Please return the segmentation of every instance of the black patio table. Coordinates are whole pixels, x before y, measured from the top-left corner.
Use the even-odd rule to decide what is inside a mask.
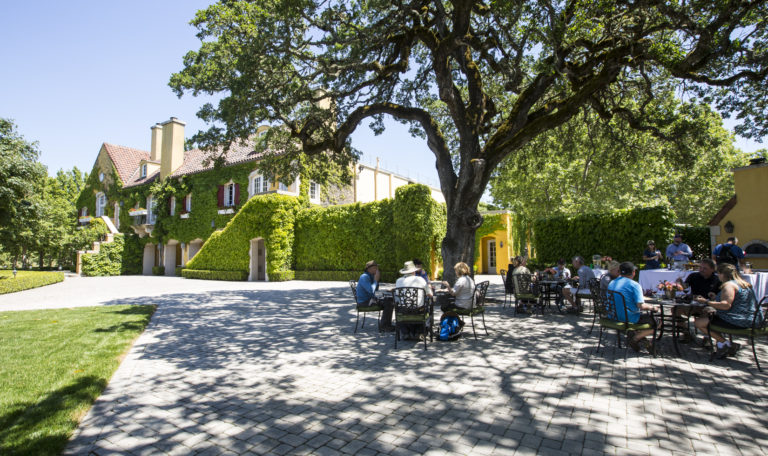
[[[554,279],[541,279],[536,282],[539,287],[540,294],[539,295],[539,299],[548,306],[552,300],[553,294],[557,309],[561,313],[563,312],[562,305],[562,300],[561,296],[563,287],[567,282],[566,280],[553,278]]]
[[[669,327],[671,330],[674,348],[677,355],[681,356],[678,342],[681,328],[677,325],[677,321],[685,321],[685,331],[689,330],[690,315],[692,310],[698,310],[705,313],[708,306],[694,301],[690,302],[686,302],[668,299],[646,298],[646,303],[658,305],[661,311],[657,314],[661,320],[661,325],[657,336],[657,340],[661,338],[665,327]]]

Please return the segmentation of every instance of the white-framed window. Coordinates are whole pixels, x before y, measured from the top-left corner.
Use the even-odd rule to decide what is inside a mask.
[[[226,184],[224,190],[224,207],[231,207],[235,206],[235,184],[231,182]]]
[[[150,195],[147,199],[147,223],[151,225],[155,223],[156,219],[156,215],[155,210],[156,202],[154,196]]]
[[[312,201],[319,201],[320,197],[320,190],[319,185],[315,182],[311,181],[309,185],[309,199]]]
[[[144,178],[147,176],[147,164],[142,164],[140,170],[140,175],[143,179]]]
[[[289,190],[287,185],[285,183],[281,182],[279,182],[279,189],[282,191],[287,191]]]
[[[169,215],[174,216],[176,211],[176,200],[175,196],[173,196],[170,198],[169,205]]]
[[[256,171],[255,171],[250,174],[249,179],[249,198],[256,194],[268,192],[270,185],[269,180]]]
[[[87,216],[88,209],[86,208],[88,207],[82,207],[80,211],[80,216],[83,217]]]
[[[99,176],[99,181],[102,182],[103,182],[103,181],[105,177],[104,173],[102,172],[100,172],[98,178]]]
[[[103,192],[99,192],[96,196],[96,201],[95,216],[98,217],[105,215],[105,210],[107,203],[107,198]]]
[[[187,212],[191,212],[191,193],[190,193],[186,195],[184,202],[184,211]]]

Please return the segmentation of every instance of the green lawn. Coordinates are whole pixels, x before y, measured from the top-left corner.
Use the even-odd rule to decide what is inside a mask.
[[[63,281],[65,276],[62,272],[54,271],[18,271],[15,279],[11,270],[0,270],[0,294],[15,292],[47,285]]]
[[[132,343],[148,324],[155,307],[122,305],[33,311],[0,312],[0,455],[56,455],[61,452],[78,423],[104,388]]]

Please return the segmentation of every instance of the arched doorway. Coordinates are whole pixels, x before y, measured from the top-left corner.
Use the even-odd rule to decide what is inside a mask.
[[[181,252],[181,246],[179,242],[175,240],[171,240],[164,246],[164,261],[163,265],[165,270],[165,276],[175,276],[176,267],[181,266],[182,255]]]
[[[266,266],[266,250],[263,238],[258,238],[250,240],[250,266],[249,281],[267,281]]]

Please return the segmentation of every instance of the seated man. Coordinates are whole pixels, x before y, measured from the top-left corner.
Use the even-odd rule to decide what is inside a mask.
[[[424,295],[419,297],[419,306],[423,306],[425,298],[428,300],[432,298],[433,294],[432,290],[427,281],[416,274],[419,269],[412,260],[404,263],[404,268],[399,271],[402,276],[396,282],[396,288],[412,287],[424,289]],[[400,324],[401,337],[406,340],[413,339],[418,339],[422,329],[420,324],[416,323]],[[397,293],[395,297],[397,300]]]
[[[711,300],[715,299],[716,295],[720,292],[721,282],[719,278],[715,273],[715,264],[712,260],[707,258],[702,260],[698,271],[691,274],[683,281],[681,278],[676,281],[681,284],[687,289],[692,300],[696,300],[701,297]],[[687,322],[687,318],[683,319],[678,319],[677,323],[681,331],[681,337],[680,342],[686,343],[691,341],[691,335],[686,326]],[[678,308],[675,315],[679,317],[686,317],[691,316],[698,317],[702,315],[702,309],[694,308],[686,309]],[[709,341],[706,337],[704,340]]]
[[[377,263],[373,260],[366,263],[364,271],[358,280],[356,290],[357,304],[360,306],[374,306],[378,305],[382,306],[382,318],[380,322],[380,331],[393,331],[392,319],[393,303],[391,300],[380,300],[376,298],[375,293],[379,286],[380,275]]]
[[[622,262],[619,267],[619,277],[609,283],[608,289],[621,294],[626,305],[626,316],[623,307],[620,302],[615,302],[617,321],[625,321],[635,324],[648,324],[655,325],[656,321],[649,314],[640,314],[644,310],[658,310],[658,307],[647,304],[644,301],[642,288],[634,279],[636,273],[636,269],[634,264],[630,262]],[[650,351],[652,346],[645,337],[653,333],[653,329],[645,329],[636,332],[632,331],[627,331],[627,340],[630,347],[636,352],[640,352],[640,345],[642,344]]]
[[[418,269],[416,272],[416,276],[423,278],[425,282],[429,283],[429,278],[426,272],[423,268],[423,262],[419,259],[415,259],[414,258],[413,263]]]
[[[610,283],[614,280],[619,277],[620,262],[614,260],[610,260],[607,264],[608,273],[603,275],[600,280],[600,286],[601,294],[605,297],[605,290],[607,290]]]
[[[577,272],[573,279],[578,279],[579,286],[578,289],[570,286],[563,289],[563,296],[571,305],[571,309],[576,312],[581,312],[583,309],[578,295],[590,296],[589,284],[588,286],[589,280],[595,278],[592,269],[585,265],[584,259],[580,256],[577,256],[572,259],[572,263]]]

